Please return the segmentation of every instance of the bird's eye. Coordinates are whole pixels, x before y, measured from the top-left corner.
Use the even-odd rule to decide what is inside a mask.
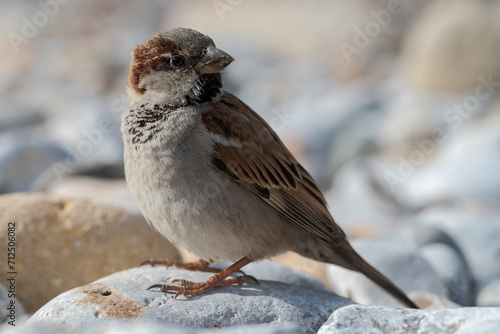
[[[173,67],[178,67],[183,65],[185,61],[183,57],[179,56],[172,56],[174,57],[170,58],[170,65],[175,66]]]

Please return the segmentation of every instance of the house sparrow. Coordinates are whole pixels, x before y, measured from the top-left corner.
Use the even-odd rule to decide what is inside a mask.
[[[190,296],[202,294],[214,288],[242,282],[241,277],[229,277],[248,263],[291,250],[311,259],[334,264],[362,273],[409,307],[418,308],[400,289],[358,255],[348,242],[345,234],[329,213],[325,199],[313,179],[287,149],[277,135],[261,117],[241,100],[224,90],[220,72],[234,60],[230,55],[217,48],[211,38],[192,29],[176,28],[157,33],[133,51],[127,85],[130,109],[123,114],[121,130],[123,135],[125,171],[127,182],[133,197],[149,223],[169,240],[206,260],[230,261],[235,263],[201,283],[178,280],[179,285],[154,284],[150,288],[158,287],[163,291],[176,291],[178,295]],[[150,262],[170,265],[174,262],[159,260]],[[200,266],[208,268],[208,262],[202,261]]]

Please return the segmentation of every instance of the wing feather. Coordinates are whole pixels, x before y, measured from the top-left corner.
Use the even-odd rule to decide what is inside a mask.
[[[327,208],[324,197],[313,179],[286,148],[277,135],[263,119],[249,107],[236,97],[226,92],[222,97],[220,101],[214,104],[212,109],[203,114],[202,119],[214,141],[214,167],[226,174],[262,200],[287,220],[311,234],[328,242],[341,242],[339,238],[346,237],[344,233],[335,223]]]

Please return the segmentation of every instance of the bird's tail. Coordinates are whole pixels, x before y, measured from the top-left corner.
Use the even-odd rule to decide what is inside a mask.
[[[409,308],[419,309],[419,307],[412,301],[408,298],[406,294],[386,277],[362,258],[353,248],[340,250],[336,249],[336,253],[342,257],[350,265],[348,268],[363,274],[390,294]]]

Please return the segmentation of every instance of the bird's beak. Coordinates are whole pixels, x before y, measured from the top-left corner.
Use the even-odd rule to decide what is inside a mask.
[[[205,55],[201,58],[197,64],[197,66],[201,74],[219,73],[221,71],[231,63],[235,59],[227,53],[219,49],[214,46],[208,46]]]

